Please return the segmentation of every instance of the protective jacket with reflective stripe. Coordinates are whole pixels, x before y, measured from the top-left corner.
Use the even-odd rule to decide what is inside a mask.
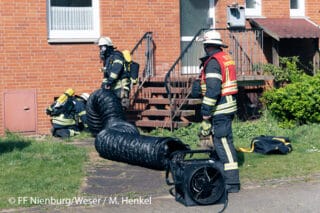
[[[104,76],[103,83],[105,84],[112,87],[112,89],[117,89],[121,87],[125,89],[129,90],[130,80],[129,72],[126,70],[124,65],[125,61],[123,55],[120,51],[113,51],[107,59],[105,60],[104,65],[105,66],[104,73],[103,78]],[[126,79],[125,81],[123,80]]]
[[[237,86],[235,64],[230,55],[224,52],[220,49],[215,49],[206,59],[203,64],[203,68],[201,72],[201,85],[203,96],[204,94],[201,110],[202,115],[205,116],[234,113],[237,109],[237,105],[235,95],[238,91]]]
[[[221,96],[236,94],[238,93],[237,83],[236,76],[235,62],[234,61],[230,55],[222,51],[219,52],[214,54],[209,57],[205,62],[202,70],[201,71],[201,78],[202,84],[201,86],[202,90],[206,90],[206,86],[204,86],[206,83],[206,76],[211,74],[209,74],[205,72],[207,65],[212,58],[216,59],[218,62],[220,66],[221,70],[222,83],[221,92]],[[202,92],[205,93],[205,91]]]

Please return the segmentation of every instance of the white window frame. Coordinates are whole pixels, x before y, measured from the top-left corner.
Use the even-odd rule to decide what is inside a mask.
[[[207,0],[209,1],[209,5],[208,14],[207,14],[210,21],[210,28],[215,28],[215,11],[216,1],[214,0]],[[181,71],[182,74],[196,74],[200,72],[199,66],[182,66]],[[188,42],[192,41],[193,37],[194,36],[182,36],[181,39],[182,42]],[[204,51],[202,47],[200,51],[203,52],[199,55],[204,55]],[[195,41],[198,42],[200,41]],[[202,45],[202,42],[201,43]]]
[[[259,16],[258,17],[262,15],[261,10],[262,12],[262,0],[255,0],[255,7],[253,8],[247,8],[246,6],[245,11],[245,16],[248,17],[255,17]]]
[[[290,17],[304,17],[305,15],[305,0],[297,0],[298,5],[298,9],[291,9],[291,4],[290,7]]]
[[[47,18],[48,40],[49,43],[58,43],[65,42],[69,43],[88,42],[95,42],[100,36],[100,19],[99,0],[92,0],[92,5],[91,9],[87,10],[87,17],[92,20],[92,23],[89,23],[91,29],[83,29],[79,30],[67,29],[54,29],[52,18],[53,20],[53,10],[63,10],[63,8],[55,7],[51,7],[51,0],[47,0]],[[66,7],[64,12],[68,13],[68,9],[74,11],[78,11],[78,16],[80,12],[79,18],[84,17],[80,14],[87,8],[83,7]],[[67,18],[62,16],[57,18],[57,23],[61,23],[59,21]],[[83,22],[80,19],[79,22]]]

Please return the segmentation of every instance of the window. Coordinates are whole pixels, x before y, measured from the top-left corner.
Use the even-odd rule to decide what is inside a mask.
[[[290,16],[293,17],[298,17],[305,16],[305,0],[290,0]]]
[[[261,0],[246,0],[246,4],[245,13],[246,16],[261,16]]]
[[[48,9],[47,12],[48,32],[48,36],[49,42],[91,42],[96,40],[100,35],[99,7],[99,0],[47,0]]]

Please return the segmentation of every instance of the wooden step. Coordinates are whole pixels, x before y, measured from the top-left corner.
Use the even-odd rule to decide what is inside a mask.
[[[191,75],[176,76],[172,75],[170,79],[171,81],[172,82],[176,82],[180,81],[181,82],[188,82],[192,79],[193,79],[197,78],[199,74],[189,74]],[[156,76],[151,78],[146,82],[152,83],[155,82],[161,83],[164,83],[165,80],[165,76]]]
[[[167,98],[154,98],[146,99],[140,98],[135,101],[135,103],[144,103],[152,105],[169,105],[170,103],[169,99]],[[202,103],[202,100],[200,99],[187,99],[186,101],[185,99],[185,104],[190,105],[197,105]],[[174,99],[174,103],[179,104],[183,103],[184,99]]]
[[[150,120],[149,120],[138,120],[140,121],[136,121],[135,124],[138,127],[142,127],[163,128],[171,128],[170,123],[169,121]],[[185,127],[189,125],[189,122],[175,122],[177,121],[173,122],[173,128],[176,128]]]
[[[143,89],[144,94],[145,93],[158,94],[167,94],[166,88],[164,87],[147,87]],[[171,88],[171,93],[175,94],[176,93],[186,93],[187,89],[188,88],[181,88],[173,87],[175,88]]]
[[[141,113],[142,116],[161,116],[166,117],[170,116],[171,113],[170,110],[165,110],[149,109],[151,110],[146,110]],[[181,110],[177,112],[177,116],[185,116],[183,117],[195,115],[195,111],[193,110]]]

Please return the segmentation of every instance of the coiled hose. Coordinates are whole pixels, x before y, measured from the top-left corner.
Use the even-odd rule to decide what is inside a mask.
[[[136,127],[125,120],[124,111],[123,111],[119,100],[112,91],[99,89],[92,93],[89,98],[87,104],[87,117],[89,130],[96,137],[95,142],[95,147],[100,156],[107,159],[117,161],[124,162],[149,168],[161,170],[165,169],[168,163],[168,159],[172,152],[179,150],[189,150],[189,147],[177,138],[167,137],[157,137],[141,135]]]

